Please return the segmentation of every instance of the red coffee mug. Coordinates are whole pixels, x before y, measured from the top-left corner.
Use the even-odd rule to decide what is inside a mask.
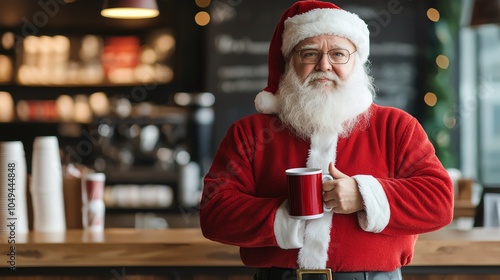
[[[323,199],[322,183],[327,180],[334,180],[330,175],[323,175],[321,169],[317,168],[294,168],[292,169],[287,169],[286,173],[288,189],[288,209],[291,217],[297,219],[307,219],[305,220],[321,218],[324,215],[324,211],[332,211],[324,206]]]

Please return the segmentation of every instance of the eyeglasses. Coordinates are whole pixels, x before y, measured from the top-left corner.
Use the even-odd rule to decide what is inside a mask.
[[[301,63],[306,64],[317,64],[321,59],[323,54],[327,54],[328,60],[331,64],[344,64],[348,63],[351,54],[355,53],[357,50],[350,53],[348,50],[342,49],[332,49],[325,53],[321,52],[320,50],[314,49],[303,49],[299,51],[294,50],[299,56]]]

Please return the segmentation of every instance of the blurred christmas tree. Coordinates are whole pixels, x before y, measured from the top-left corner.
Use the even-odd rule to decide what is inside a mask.
[[[457,113],[456,108],[458,107],[456,102],[457,94],[456,86],[454,82],[455,72],[458,66],[457,63],[458,55],[456,51],[456,45],[458,38],[462,5],[462,1],[450,0],[438,0],[430,2],[434,5],[427,10],[427,16],[431,22],[429,32],[429,40],[430,44],[426,54],[428,68],[427,73],[424,98],[425,105],[421,120],[422,124],[435,148],[438,157],[446,168],[458,166],[457,156],[453,148],[452,138],[453,131],[456,127],[457,123]]]

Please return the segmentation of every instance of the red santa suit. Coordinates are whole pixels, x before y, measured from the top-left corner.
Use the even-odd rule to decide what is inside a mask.
[[[260,114],[247,117],[232,125],[222,142],[206,179],[200,211],[203,234],[209,239],[241,247],[241,258],[245,265],[253,267],[274,267],[297,268],[300,262],[305,262],[311,268],[329,267],[334,271],[391,271],[411,262],[417,234],[435,230],[450,223],[452,218],[453,190],[448,174],[434,154],[434,149],[417,120],[401,110],[372,105],[368,125],[359,125],[348,138],[339,138],[326,146],[295,137],[293,132],[285,128],[276,116]],[[347,215],[328,212],[320,219],[306,222],[289,218],[283,205],[287,196],[285,169],[310,165],[321,160],[334,161],[337,168],[357,181],[365,204],[365,211]],[[309,252],[303,251],[307,244]]]
[[[210,170],[206,176],[200,210],[201,229],[205,237],[219,242],[239,246],[242,260],[246,266],[321,269],[327,267],[336,272],[363,271],[392,271],[411,262],[417,234],[435,230],[452,222],[453,190],[450,178],[435,154],[434,149],[418,121],[402,110],[370,104],[361,104],[365,122],[360,122],[346,138],[337,135],[316,134],[307,139],[297,137],[294,131],[288,129],[275,114],[277,110],[276,94],[281,76],[285,70],[285,59],[296,44],[305,38],[325,34],[331,34],[349,39],[357,48],[357,54],[362,63],[367,62],[369,47],[369,34],[366,24],[355,15],[340,9],[332,3],[316,1],[298,1],[282,15],[270,45],[268,86],[256,97],[256,108],[265,114],[257,114],[246,117],[233,124],[219,147]],[[286,209],[287,199],[286,168],[307,167],[321,168],[327,174],[330,161],[340,171],[356,180],[364,205],[364,210],[351,214],[336,214],[327,211],[321,219],[304,221],[290,218]]]

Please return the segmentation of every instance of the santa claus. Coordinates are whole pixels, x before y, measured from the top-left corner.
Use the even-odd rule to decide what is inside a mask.
[[[297,2],[284,12],[271,41],[269,53],[269,73],[268,86],[256,96],[255,105],[260,113],[243,118],[232,125],[219,147],[210,170],[206,176],[200,214],[202,232],[207,238],[240,247],[241,258],[245,265],[259,268],[255,279],[284,279],[288,276],[302,277],[303,272],[318,279],[371,279],[401,279],[400,267],[410,263],[418,234],[438,229],[450,223],[452,218],[453,188],[447,173],[436,156],[432,145],[417,120],[402,110],[373,104],[375,93],[369,71],[369,33],[366,23],[356,15],[328,2],[310,0]],[[286,169],[305,166],[319,168],[332,176],[335,180],[323,183],[323,200],[332,210],[318,219],[305,221],[291,218],[287,209]]]

